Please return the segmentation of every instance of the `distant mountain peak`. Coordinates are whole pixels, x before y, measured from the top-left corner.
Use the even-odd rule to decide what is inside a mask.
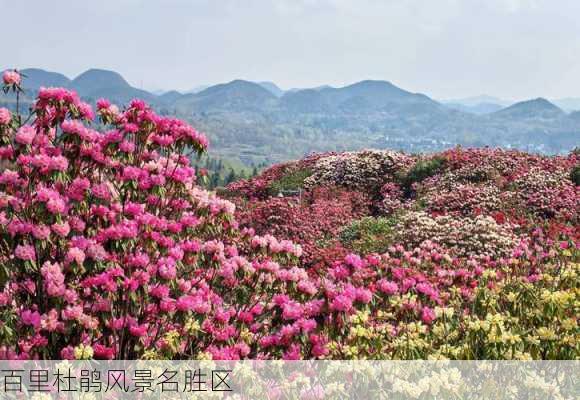
[[[385,80],[369,80],[356,82],[340,88],[328,87],[317,90],[313,89],[307,89],[286,92],[282,99],[282,104],[295,112],[312,113],[326,112],[331,113],[360,113],[390,112],[411,113],[415,111],[423,114],[438,113],[440,105],[425,95],[412,93],[404,90]]]
[[[100,90],[104,88],[131,88],[130,84],[118,73],[113,71],[93,68],[84,72],[78,76],[72,81],[71,86],[79,91],[79,93],[86,93],[95,90]]]
[[[395,86],[389,81],[383,80],[379,80],[367,79],[366,80],[362,80],[358,82],[356,82],[348,86],[370,86],[375,87],[388,86],[390,87]]]
[[[395,90],[403,92],[407,92],[402,89],[396,86],[389,81],[381,80],[363,80],[346,86],[340,89],[347,90],[355,89],[364,90]]]
[[[94,68],[86,71],[79,75],[70,83],[69,87],[76,91],[80,96],[93,101],[100,98],[106,98],[118,104],[125,104],[134,99],[141,99],[153,104],[159,102],[159,97],[148,92],[131,86],[119,73],[108,70]]]
[[[202,96],[210,94],[221,93],[227,92],[231,94],[246,96],[253,96],[270,97],[275,98],[275,96],[268,90],[257,83],[241,79],[236,79],[229,82],[215,85],[189,96]]]
[[[539,98],[532,99],[525,102],[531,103],[535,103],[539,105],[552,107],[559,108],[545,98],[541,97],[537,97]]]
[[[516,103],[510,106],[498,111],[492,114],[502,117],[533,118],[541,117],[543,118],[550,117],[556,117],[565,115],[564,111],[546,99],[541,97]]]
[[[110,70],[97,68],[90,68],[79,75],[77,78],[88,75],[89,76],[95,76],[99,75],[114,76],[121,79],[125,81],[123,77],[118,72]]]
[[[256,83],[241,79],[237,79],[226,83],[220,84],[213,86],[194,94],[188,94],[177,100],[175,104],[177,109],[198,112],[203,112],[209,110],[232,110],[236,111],[253,110],[261,110],[273,105],[277,101],[277,97],[268,90]]]
[[[241,79],[234,79],[234,80],[224,83],[222,83],[210,86],[202,91],[197,93],[200,93],[204,92],[208,90],[215,90],[216,88],[221,89],[227,88],[250,87],[256,87],[265,90],[267,90],[263,88],[257,83]]]
[[[524,108],[529,109],[536,109],[534,110],[542,109],[558,111],[562,112],[562,110],[548,100],[542,97],[537,98],[528,100],[516,103],[503,110],[516,109],[520,109]]]
[[[211,87],[211,85],[203,84],[204,85],[199,85],[192,88],[188,90],[183,91],[184,94],[193,94],[198,93],[210,87]]]
[[[244,86],[259,86],[261,87],[258,83],[242,79],[235,79],[228,82],[216,85],[214,86],[225,85]]]
[[[157,96],[162,101],[169,104],[172,104],[179,99],[184,96],[183,94],[175,90],[171,90]]]

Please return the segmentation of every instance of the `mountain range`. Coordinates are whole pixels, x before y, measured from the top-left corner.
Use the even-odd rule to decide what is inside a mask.
[[[486,95],[481,95],[472,97],[457,99],[441,100],[440,102],[449,107],[463,111],[478,114],[484,114],[493,112],[517,103],[515,100],[508,100]],[[555,105],[567,112],[571,112],[580,110],[580,98],[563,98],[559,99],[551,99],[550,101]]]
[[[133,87],[117,72],[91,68],[72,80],[62,74],[33,68],[23,70],[28,99],[32,99],[39,86],[63,86],[74,90],[87,101],[94,102],[101,96],[121,105],[135,98],[141,98],[163,113],[187,119],[209,135],[216,155],[238,159],[248,164],[276,162],[299,157],[313,151],[351,150],[368,147],[383,148],[388,147],[411,151],[435,151],[458,144],[473,146],[487,145],[519,148],[531,151],[550,153],[564,153],[580,143],[580,112],[571,113],[565,112],[580,107],[580,99],[563,99],[565,111],[557,104],[541,98],[516,103],[488,96],[481,96],[464,99],[437,101],[423,94],[409,92],[387,81],[367,80],[338,88],[327,86],[283,91],[274,82],[237,80],[207,87],[199,87],[185,94],[175,91],[153,93]],[[0,94],[0,104],[11,106],[10,99]]]

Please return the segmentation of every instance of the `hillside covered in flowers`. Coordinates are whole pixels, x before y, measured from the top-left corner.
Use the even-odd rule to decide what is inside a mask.
[[[223,192],[238,204],[237,213],[240,223],[258,234],[271,234],[292,239],[304,248],[303,267],[319,281],[317,288],[331,298],[329,309],[344,312],[344,336],[330,344],[331,352],[341,358],[377,357],[414,358],[578,358],[579,227],[580,154],[576,151],[564,157],[549,157],[498,149],[458,149],[427,155],[410,155],[386,150],[317,154],[299,161],[276,165],[255,179],[233,183]]]
[[[198,187],[191,155],[204,153],[209,145],[205,136],[180,120],[157,115],[143,101],[135,100],[123,108],[99,99],[96,112],[73,92],[62,88],[41,88],[29,116],[0,107],[0,359],[209,359],[363,359],[449,358],[454,359],[579,358],[578,154],[552,158],[499,150],[453,150],[429,156],[414,156],[388,151],[323,154],[270,168],[257,178],[232,184],[218,195]],[[14,70],[3,75],[4,91],[18,97],[22,91],[22,77]]]

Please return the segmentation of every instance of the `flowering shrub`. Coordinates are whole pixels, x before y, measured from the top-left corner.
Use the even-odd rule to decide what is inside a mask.
[[[97,104],[97,115],[109,129],[100,133],[88,126],[94,115],[90,106],[80,101],[74,92],[56,88],[41,88],[29,125],[13,124],[9,113],[2,111],[0,156],[7,166],[0,175],[0,236],[2,240],[0,284],[0,358],[108,358],[211,357],[215,358],[280,357],[288,346],[296,346],[293,340],[279,340],[268,347],[258,343],[261,336],[274,334],[290,321],[306,321],[306,307],[304,293],[311,293],[313,287],[304,271],[295,266],[302,249],[289,242],[267,237],[253,237],[238,229],[233,217],[234,205],[195,186],[195,173],[186,154],[207,149],[207,138],[179,120],[159,117],[141,101],[134,100],[124,111],[102,99]],[[307,340],[317,323],[303,322],[308,345],[303,356],[307,356],[311,346],[320,346],[318,339]],[[10,90],[21,90],[13,75],[4,76]]]
[[[451,249],[463,256],[483,256],[500,257],[508,255],[515,246],[516,242],[516,237],[509,228],[496,222],[492,217],[480,215],[474,218],[454,217],[450,215],[432,217],[424,212],[409,212],[401,217],[396,229],[397,235],[397,241],[414,245],[418,245],[427,239]]]
[[[369,201],[364,194],[344,191],[344,189],[326,187],[324,188],[317,188],[306,194],[300,199],[296,197],[273,197],[263,201],[239,202],[238,220],[243,225],[250,225],[259,234],[271,233],[279,237],[290,237],[302,246],[304,252],[303,263],[308,266],[315,264],[325,258],[323,249],[334,245],[339,232],[343,225],[367,213]],[[339,258],[345,255],[339,252]]]
[[[331,357],[353,359],[367,358],[402,359],[418,358],[425,359],[577,359],[580,353],[577,318],[572,308],[577,299],[579,264],[567,255],[543,258],[545,263],[538,272],[530,274],[531,268],[525,258],[513,258],[504,264],[476,263],[458,264],[448,255],[435,248],[429,250],[424,245],[421,250],[413,252],[410,257],[395,266],[378,272],[386,277],[374,277],[377,290],[370,306],[351,314],[343,333],[328,344]]]
[[[12,89],[14,89],[19,88],[21,81],[21,75],[15,70],[8,70],[4,71],[3,76],[4,90],[6,93]]]
[[[382,198],[379,204],[377,204],[377,209],[381,214],[390,215],[400,211],[407,209],[410,205],[412,203],[405,198],[405,194],[403,190],[400,185],[396,183],[391,182],[382,186],[380,190],[380,197]]]
[[[239,180],[227,186],[226,194],[233,194],[235,198],[242,196],[246,198],[263,200],[273,195],[278,195],[280,190],[294,190],[304,186],[304,181],[311,173],[312,166],[320,159],[334,153],[328,153],[324,154],[316,154],[299,161],[294,161],[275,165],[265,170],[258,176],[248,180]]]
[[[319,159],[314,166],[314,173],[304,181],[307,187],[313,187],[323,185],[343,186],[352,190],[363,189],[368,191],[374,188],[380,188],[384,183],[394,180],[395,175],[401,172],[411,164],[411,159],[407,156],[401,153],[391,151],[365,150],[366,151],[344,153],[337,155],[330,155]]]
[[[522,203],[522,206],[536,214],[547,217],[557,216],[565,218],[572,218],[577,217],[580,211],[579,192],[578,186],[568,179],[569,175],[566,170],[552,171],[542,170],[538,168],[534,168],[514,181],[517,191]]]
[[[477,185],[473,184],[459,184],[452,185],[449,189],[435,184],[423,193],[423,197],[426,209],[433,213],[448,214],[473,215],[484,212],[489,213],[493,211],[500,211],[514,201],[509,198],[512,197],[510,192],[503,193],[496,186],[481,184]]]

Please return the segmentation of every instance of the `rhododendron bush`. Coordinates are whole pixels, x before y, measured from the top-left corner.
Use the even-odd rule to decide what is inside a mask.
[[[234,205],[198,188],[188,155],[206,150],[207,138],[181,121],[158,116],[142,102],[135,100],[123,111],[103,99],[97,102],[97,114],[105,128],[101,133],[90,127],[94,116],[91,106],[80,101],[75,93],[60,88],[41,88],[30,118],[26,121],[4,109],[0,109],[0,154],[4,168],[0,175],[0,233],[1,237],[0,308],[0,358],[70,358],[203,357],[226,358],[281,356],[288,343],[261,349],[257,344],[259,336],[276,333],[284,321],[299,320],[304,332],[312,332],[316,323],[305,318],[303,307],[310,307],[313,315],[319,303],[297,303],[303,299],[294,281],[301,280],[301,286],[312,287],[304,271],[295,266],[302,249],[289,242],[271,238],[251,237],[239,230],[232,216]],[[5,87],[11,91],[21,91],[17,71],[4,74]],[[312,347],[322,341],[312,338]],[[278,303],[271,302],[276,294]]]
[[[321,254],[322,243],[329,242],[337,245],[336,238],[339,231],[347,221],[351,221],[361,217],[368,211],[369,203],[368,197],[363,193],[354,193],[333,187],[331,188],[317,188],[306,193],[300,198],[273,197],[265,201],[250,201],[239,204],[238,218],[241,224],[251,224],[253,229],[259,234],[271,233],[279,237],[292,237],[295,242],[301,245],[303,252],[302,263],[315,263],[325,257]]]

